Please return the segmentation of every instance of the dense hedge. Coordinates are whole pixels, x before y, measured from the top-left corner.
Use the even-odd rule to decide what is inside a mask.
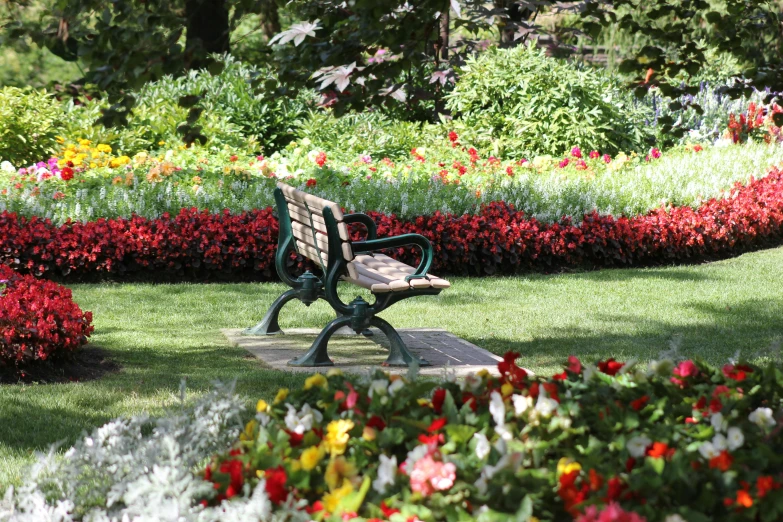
[[[642,216],[616,218],[589,213],[578,225],[567,219],[555,224],[542,223],[503,203],[488,204],[478,215],[453,216],[437,213],[407,221],[373,212],[368,213],[377,221],[379,237],[415,232],[427,236],[435,246],[434,273],[482,275],[581,268],[637,266],[700,261],[730,256],[747,250],[777,244],[783,239],[783,171],[774,167],[767,177],[734,187],[726,198],[709,200],[697,209],[689,207],[661,208]],[[273,278],[278,225],[271,208],[234,215],[227,212],[216,214],[185,209],[178,215],[153,220],[137,217],[130,219],[102,219],[86,223],[67,223],[59,228],[47,220],[0,213],[0,261],[20,271],[55,278],[81,279],[107,276],[117,278],[267,280]],[[397,257],[413,264],[417,255],[414,249],[398,249]],[[301,258],[290,263],[302,266]]]
[[[91,312],[83,312],[72,299],[70,290],[50,281],[38,280],[29,275],[22,275],[0,264],[0,367],[21,367],[32,362],[39,362],[66,356],[86,343],[93,330]]]

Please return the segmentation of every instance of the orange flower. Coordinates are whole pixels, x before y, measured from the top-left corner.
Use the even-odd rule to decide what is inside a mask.
[[[716,468],[724,472],[728,470],[731,466],[733,462],[733,457],[729,454],[727,450],[722,450],[719,455],[710,459],[709,464],[710,468],[712,469]]]
[[[737,491],[737,496],[736,503],[740,506],[747,508],[750,508],[753,504],[753,500],[748,491],[744,490]]]
[[[673,454],[673,448],[671,451],[667,443],[660,442],[654,442],[651,447],[647,451],[647,456],[654,458],[669,457]]]

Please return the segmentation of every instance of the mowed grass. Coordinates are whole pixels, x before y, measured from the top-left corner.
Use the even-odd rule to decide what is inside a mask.
[[[422,297],[399,303],[381,315],[398,327],[441,327],[498,354],[511,350],[521,353],[523,365],[543,375],[556,372],[570,353],[588,362],[611,357],[644,361],[657,357],[676,338],[682,355],[720,363],[739,352],[750,358],[762,357],[783,335],[783,247],[706,265],[503,278],[452,279],[453,287],[436,297]],[[238,391],[252,400],[272,397],[277,388],[301,385],[303,377],[270,370],[241,350],[228,345],[219,330],[253,325],[284,287],[280,284],[189,284],[167,285],[129,284],[73,285],[75,299],[83,308],[94,312],[95,333],[92,340],[122,366],[122,370],[97,381],[54,385],[0,385],[0,486],[21,483],[23,467],[53,442],[63,442],[67,448],[80,434],[117,416],[143,412],[157,414],[178,402],[180,382],[185,378],[190,400],[208,389],[214,380],[236,380]],[[281,326],[322,327],[334,314],[324,302],[307,307],[295,302],[283,309]],[[343,297],[350,300],[358,291],[347,287]]]

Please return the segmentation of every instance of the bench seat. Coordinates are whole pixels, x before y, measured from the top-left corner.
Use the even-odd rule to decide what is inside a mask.
[[[348,275],[343,277],[344,281],[349,282],[370,290],[374,293],[380,293],[395,292],[427,288],[445,289],[450,287],[450,282],[427,273],[427,278],[418,278],[405,281],[406,277],[415,273],[415,268],[380,253],[358,255],[347,265]]]

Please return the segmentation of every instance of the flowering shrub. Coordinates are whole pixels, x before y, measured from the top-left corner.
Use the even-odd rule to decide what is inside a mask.
[[[91,312],[83,312],[72,299],[70,290],[49,281],[38,280],[29,275],[22,275],[0,263],[0,366],[23,366],[29,363],[44,361],[66,356],[86,343],[93,330]]]
[[[735,187],[726,198],[709,200],[698,208],[684,207],[659,208],[645,215],[617,218],[590,213],[577,222],[567,219],[547,225],[504,203],[493,203],[483,207],[479,214],[457,216],[438,213],[405,221],[392,215],[369,212],[378,225],[379,237],[418,233],[429,238],[435,249],[433,272],[475,275],[508,274],[533,270],[550,271],[568,267],[592,268],[690,262],[733,255],[746,250],[779,243],[783,235],[783,170],[773,168],[766,177]],[[124,277],[264,279],[273,278],[278,225],[270,208],[237,214],[201,212],[184,208],[178,215],[159,218],[103,219],[87,223],[69,222],[59,227],[47,219],[22,217],[8,212],[0,213],[0,262],[38,276],[80,278],[100,276]],[[394,255],[407,263],[416,263],[417,249],[398,249]]]
[[[14,87],[5,87],[0,89],[0,161],[8,161],[14,164],[20,164],[34,160],[52,152],[56,144],[55,139],[56,129],[61,116],[53,97],[43,91],[25,90]]]
[[[280,390],[272,404],[259,400],[257,417],[248,423],[232,449],[213,458],[203,476],[214,484],[214,495],[205,496],[207,506],[245,497],[260,486],[274,505],[290,506],[296,501],[306,501],[305,509],[314,520],[423,520],[494,520],[523,519],[598,521],[757,520],[773,520],[783,514],[783,499],[775,492],[783,486],[782,443],[780,437],[783,391],[779,369],[774,363],[765,368],[741,362],[714,368],[698,361],[657,361],[645,369],[611,359],[587,366],[571,356],[562,373],[546,378],[534,378],[514,363],[519,354],[507,354],[498,366],[499,377],[485,371],[457,382],[434,383],[391,376],[379,371],[367,380],[346,376],[337,370],[311,376],[300,391]]]

